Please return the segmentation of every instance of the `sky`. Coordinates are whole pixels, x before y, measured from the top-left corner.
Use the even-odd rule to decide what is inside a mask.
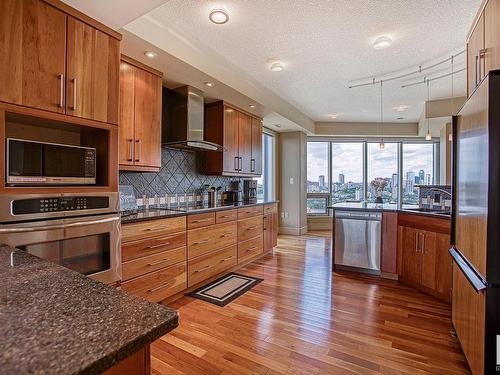
[[[333,161],[333,182],[338,182],[338,174],[342,172],[345,176],[345,181],[362,182],[362,143],[334,143],[332,147]],[[371,180],[376,177],[391,177],[393,173],[397,173],[397,144],[386,143],[385,150],[380,150],[377,143],[368,143],[368,179]],[[421,168],[427,173],[432,174],[433,147],[431,143],[424,144],[407,144],[403,145],[403,178],[405,178],[407,171],[414,171],[417,176]],[[328,153],[327,142],[309,142],[307,149],[308,166],[307,177],[309,181],[318,181],[318,175],[325,175],[325,179],[328,180]]]

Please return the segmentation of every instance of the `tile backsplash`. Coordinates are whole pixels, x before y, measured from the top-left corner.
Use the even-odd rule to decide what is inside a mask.
[[[447,194],[432,189],[438,189],[447,192],[451,194],[451,186],[447,185],[433,185],[425,186],[421,185],[419,188],[419,197],[420,207],[436,209],[447,209],[451,208],[451,197]]]
[[[215,187],[222,186],[222,190],[226,190],[226,186],[233,180],[238,178],[223,176],[206,176],[199,172],[203,168],[199,163],[203,161],[203,154],[199,154],[187,151],[162,148],[161,163],[161,168],[158,173],[144,172],[131,172],[121,171],[119,174],[119,183],[122,185],[132,185],[134,189],[135,194],[138,198],[144,195],[151,197],[155,195],[162,196],[166,194],[192,194],[200,191],[205,183]]]

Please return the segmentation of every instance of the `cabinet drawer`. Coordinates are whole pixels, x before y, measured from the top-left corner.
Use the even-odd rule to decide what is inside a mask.
[[[130,224],[126,224],[122,226],[122,242],[125,242],[149,238],[153,236],[157,236],[162,235],[185,231],[186,227],[186,217],[177,217],[175,218],[171,218],[154,220]]]
[[[263,213],[263,207],[261,204],[260,206],[256,206],[241,208],[238,209],[238,219],[242,219],[256,216],[264,214]]]
[[[219,224],[203,228],[196,229],[188,231],[188,260],[207,253],[211,251],[237,243],[237,226],[236,222],[229,222],[227,223]]]
[[[224,249],[209,253],[195,259],[188,261],[188,288],[208,278],[218,274],[236,265],[237,263],[237,245],[233,245]]]
[[[259,216],[239,221],[238,222],[238,242],[244,241],[262,234],[263,230],[263,216]]]
[[[187,288],[187,276],[186,263],[184,262],[179,264],[153,272],[137,278],[122,283],[122,290],[153,302],[159,302]]]
[[[275,207],[275,203],[271,204],[267,204],[263,206],[263,211],[265,215],[273,213]]]
[[[238,264],[245,261],[258,255],[263,253],[263,236],[261,235],[255,238],[239,243],[238,246]]]
[[[217,224],[237,220],[237,211],[238,210],[235,209],[231,210],[225,210],[216,212],[216,222]]]
[[[202,227],[209,226],[215,224],[215,212],[209,212],[211,213],[207,213],[192,215],[188,216],[187,221],[187,225],[188,229],[200,228]]]
[[[127,280],[139,276],[182,262],[186,262],[186,247],[179,248],[165,251],[152,255],[143,257],[122,263],[123,280]]]
[[[124,262],[146,256],[148,256],[168,250],[186,246],[186,233],[182,232],[174,235],[154,237],[146,240],[124,243],[122,246],[122,261]]]

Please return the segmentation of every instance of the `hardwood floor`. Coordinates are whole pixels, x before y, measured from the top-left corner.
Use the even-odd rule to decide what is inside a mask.
[[[151,349],[153,374],[417,374],[469,374],[468,368],[457,339],[450,336],[452,328],[449,306],[425,294],[396,282],[348,273],[331,273],[331,240],[325,232],[319,235],[311,234],[301,237],[281,236],[273,256],[268,256],[242,269],[241,273],[264,278],[263,282],[223,308],[187,296],[169,305],[180,311],[180,327],[153,343]]]

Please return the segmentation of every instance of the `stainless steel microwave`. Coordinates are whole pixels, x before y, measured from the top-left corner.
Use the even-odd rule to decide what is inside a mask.
[[[96,148],[61,144],[11,138],[6,139],[6,183],[11,186],[21,185],[25,186],[56,185],[96,185]]]

